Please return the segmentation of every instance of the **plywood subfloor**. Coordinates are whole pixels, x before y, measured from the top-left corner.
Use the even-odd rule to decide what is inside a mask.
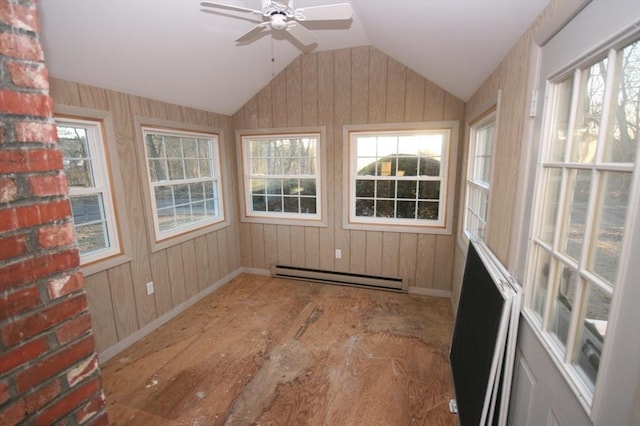
[[[447,353],[454,323],[449,300],[363,289],[295,281],[243,274],[104,365],[102,371],[110,423],[116,425],[454,425],[458,420],[448,409],[448,402],[453,396]]]

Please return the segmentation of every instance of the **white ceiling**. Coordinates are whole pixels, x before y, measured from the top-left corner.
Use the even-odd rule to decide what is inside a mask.
[[[302,52],[284,36],[266,36],[249,45],[237,46],[234,41],[256,24],[246,19],[234,19],[229,15],[246,16],[232,11],[220,13],[203,12],[198,0],[39,0],[39,6],[46,62],[51,76],[129,93],[228,115],[233,114]],[[403,63],[461,99],[467,100],[482,83],[550,0],[348,0],[355,10],[352,23],[332,29],[320,29],[317,22],[306,24],[318,37],[317,51],[365,45],[372,45]],[[260,10],[260,0],[219,0],[219,2]],[[297,8],[342,2],[346,0],[296,0]]]

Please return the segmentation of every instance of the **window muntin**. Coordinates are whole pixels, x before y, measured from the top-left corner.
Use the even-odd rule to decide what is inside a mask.
[[[102,123],[97,121],[64,117],[56,117],[58,144],[62,153],[64,169],[67,179],[74,226],[81,262],[83,266],[121,253],[117,224],[110,183],[107,157],[103,137]]]
[[[547,131],[544,137],[544,152],[538,175],[538,194],[536,198],[530,263],[528,277],[527,308],[549,342],[551,350],[564,366],[579,388],[591,399],[595,389],[601,352],[606,334],[612,296],[619,276],[619,258],[624,251],[625,223],[628,213],[628,202],[632,193],[632,177],[638,166],[636,162],[640,111],[640,40],[621,49],[612,49],[588,66],[572,70],[569,75],[550,85],[547,109]]]
[[[319,221],[322,217],[321,180],[321,151],[320,147],[321,133],[311,133],[242,135],[243,169],[245,192],[245,217],[252,218],[287,219]]]
[[[386,225],[398,225],[444,227],[447,215],[448,164],[452,134],[450,129],[426,129],[420,130],[349,131],[349,222],[357,224]]]
[[[471,126],[470,135],[469,157],[467,171],[467,186],[464,225],[464,230],[467,237],[478,237],[484,240],[486,231],[490,190],[490,181],[492,165],[492,153],[495,135],[496,114],[495,110]]]
[[[150,198],[153,214],[156,242],[164,240],[206,226],[220,222],[224,220],[221,186],[219,154],[219,138],[217,134],[192,132],[148,127],[142,127],[147,172],[150,188]]]

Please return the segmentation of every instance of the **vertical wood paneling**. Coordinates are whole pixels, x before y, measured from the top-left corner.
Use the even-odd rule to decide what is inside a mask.
[[[253,223],[250,226],[251,247],[252,257],[252,261],[251,265],[255,268],[265,268],[264,236],[263,229],[263,224]]]
[[[451,287],[451,280],[453,264],[453,258],[454,254],[453,250],[454,246],[454,239],[449,236],[442,236],[438,235],[436,238],[436,246],[434,268],[434,288],[444,290],[449,290]]]
[[[50,95],[53,99],[55,103],[80,106],[81,105],[79,89],[79,84],[65,80],[50,78]]]
[[[382,274],[386,276],[398,276],[399,272],[399,259],[401,254],[400,249],[400,234],[393,232],[384,232],[383,235],[382,270]]]
[[[425,96],[424,119],[426,121],[439,121],[444,120],[444,109],[445,91],[430,81],[426,80],[425,83]]]
[[[435,250],[436,235],[419,235],[418,238],[416,274],[416,280],[413,286],[424,288],[433,288],[434,276]]]
[[[403,278],[407,278],[409,281],[409,286],[415,286],[415,281],[416,279],[415,274],[417,258],[417,234],[409,234],[403,233],[400,238],[400,252],[401,254],[399,264],[399,275]]]
[[[155,297],[156,309],[158,316],[170,311],[174,307],[173,304],[171,292],[171,285],[166,250],[162,250],[151,254],[151,265],[153,273],[154,288],[155,292],[153,296]]]
[[[286,69],[286,91],[287,95],[286,100],[287,122],[287,126],[292,127],[298,127],[302,125],[302,92],[301,69],[301,56],[297,56]]]
[[[334,214],[336,181],[334,176],[336,168],[334,158],[336,149],[341,148],[341,144],[336,143],[333,126],[334,118],[334,52],[318,52],[318,116],[319,124],[326,126],[325,165],[326,192],[327,196],[325,200],[327,215],[327,227],[319,229],[320,251],[320,269],[334,270],[334,233],[335,223]]]
[[[185,285],[185,281],[184,268],[182,260],[182,251],[180,245],[170,247],[166,250],[167,254],[168,265],[170,282],[171,282],[172,301],[174,306],[178,306],[187,299],[187,293]]]
[[[350,231],[350,271],[356,273],[365,273],[366,269],[366,231]]]
[[[386,102],[386,121],[391,123],[398,122],[402,122],[405,118],[405,105],[407,67],[392,58],[388,58],[387,68],[388,67]]]
[[[118,337],[115,321],[115,314],[108,283],[109,279],[107,272],[105,271],[84,278],[84,285],[88,300],[88,304],[96,346],[96,350],[100,352],[117,343]]]
[[[303,126],[314,126],[318,124],[318,54],[313,52],[301,56],[301,72],[302,92],[302,122]]]
[[[319,264],[320,256],[319,252],[320,248],[319,235],[319,231],[317,227],[307,227],[303,228],[305,233],[305,266],[313,268],[318,268],[320,263]]]
[[[203,290],[210,285],[215,281],[210,281],[210,266],[207,239],[207,235],[203,235],[195,239],[195,256],[197,271],[198,292]]]
[[[248,223],[239,223],[239,234],[241,251],[240,252],[240,261],[242,266],[246,267],[250,267],[253,265],[251,225]]]
[[[366,250],[365,273],[370,274],[377,275],[381,273],[382,269],[383,249],[383,233],[376,231],[366,231]]]
[[[369,86],[368,91],[368,110],[367,123],[381,123],[386,121],[387,70],[388,56],[375,48],[370,48],[369,67],[368,73],[369,77],[368,82]]]
[[[198,281],[197,269],[194,240],[190,240],[180,244],[181,252],[185,287],[187,299],[191,297],[197,293],[199,288]]]
[[[227,228],[226,230],[218,232],[218,254],[220,270],[220,276],[224,277],[232,271],[230,266],[232,261],[230,259],[230,253],[233,253],[233,249],[230,244],[228,236],[229,229]],[[235,244],[232,241],[231,244]]]
[[[369,86],[369,61],[370,49],[367,45],[366,47],[358,47],[352,49],[351,60],[351,123],[363,124],[368,122]]]
[[[300,226],[290,226],[291,238],[291,261],[293,265],[298,266],[304,266],[306,261],[306,254],[304,249],[305,245],[305,228]]]
[[[254,96],[245,104],[243,108],[244,112],[244,126],[247,128],[256,128],[258,124],[258,97]]]
[[[212,232],[207,235],[207,246],[209,262],[209,275],[208,279],[210,284],[216,283],[221,277],[220,270],[219,258],[218,245],[218,232]]]
[[[278,262],[278,244],[277,229],[277,225],[270,225],[264,224],[264,236],[265,258],[265,267],[269,268]]]
[[[280,263],[287,265],[294,265],[292,261],[291,250],[291,227],[284,225],[277,225],[277,245],[278,259]]]
[[[258,126],[261,128],[272,128],[272,106],[271,89],[271,85],[269,84],[258,93]]]
[[[279,128],[280,127],[287,127],[287,79],[286,72],[282,71],[271,81],[272,105],[273,105],[272,110],[273,127]]]
[[[124,264],[107,270],[110,292],[113,303],[115,324],[118,337],[119,340],[131,334],[139,329],[139,327],[136,310],[136,303],[129,264]]]
[[[108,100],[106,94],[106,92],[102,89],[97,88],[91,86],[79,85],[78,90],[79,90],[80,100],[81,105],[84,107],[103,110],[109,110]]]
[[[422,121],[424,117],[425,91],[425,79],[414,71],[410,69],[407,69],[406,78],[406,88],[405,111],[405,121],[412,122]]]
[[[334,248],[342,250],[342,258],[334,261],[335,269],[339,271],[348,271],[350,264],[350,232],[342,229],[343,213],[343,172],[343,143],[342,126],[351,122],[351,79],[352,49],[343,49],[335,52],[334,67],[335,118],[333,120],[335,124],[334,129],[334,153],[332,158],[335,169],[333,175],[335,184],[334,189]]]

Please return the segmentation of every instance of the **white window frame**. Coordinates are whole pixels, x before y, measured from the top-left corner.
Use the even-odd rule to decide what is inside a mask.
[[[326,202],[326,182],[325,149],[326,131],[324,127],[302,127],[296,128],[247,129],[236,131],[236,138],[238,142],[238,162],[239,180],[242,186],[241,203],[241,221],[251,223],[278,224],[327,227]],[[252,173],[250,150],[251,141],[273,139],[304,138],[307,137],[317,139],[315,165],[316,175],[257,175]],[[250,179],[259,177],[279,179],[294,178],[314,179],[316,187],[316,213],[302,213],[271,211],[252,211],[252,196],[250,184]]]
[[[155,252],[197,237],[229,225],[225,209],[226,178],[222,165],[223,151],[221,130],[209,127],[143,117],[135,117],[135,123],[137,130],[137,141],[136,145],[139,156],[140,172],[143,183],[144,198],[149,218],[147,222],[149,230],[148,234],[152,252]],[[177,137],[211,139],[211,150],[213,166],[213,176],[206,178],[197,178],[160,181],[153,183],[149,166],[149,156],[147,150],[146,135],[150,133]],[[217,215],[164,231],[160,230],[154,191],[155,186],[172,185],[194,183],[208,181],[213,182],[214,197],[218,200]]]
[[[497,131],[497,106],[494,106],[484,113],[470,124],[469,129],[469,141],[468,158],[466,172],[466,177],[465,200],[463,218],[463,235],[467,240],[477,238],[486,241],[486,234],[489,217],[489,207],[491,195],[491,183],[493,176]],[[488,172],[489,176],[488,182],[480,179],[475,179],[476,173],[476,160],[478,156],[477,148],[479,132],[490,126],[493,128],[491,136],[491,148],[489,154],[484,156],[489,157],[490,164]],[[470,206],[472,191],[478,191],[486,196],[486,204],[484,212],[475,212]],[[482,232],[476,232],[470,228],[469,222],[472,215],[477,219],[479,223],[483,223]]]
[[[550,354],[558,371],[575,394],[577,400],[595,424],[625,424],[636,408],[637,386],[640,373],[637,363],[640,347],[638,340],[633,338],[637,333],[637,325],[640,321],[640,300],[638,296],[637,277],[640,273],[640,263],[636,261],[640,252],[640,240],[638,232],[640,228],[640,149],[637,150],[625,224],[625,234],[620,255],[615,292],[611,301],[609,320],[595,390],[590,390],[557,352],[553,340],[540,328],[541,318],[530,308],[533,286],[531,279],[535,265],[532,237],[537,228],[540,214],[533,208],[536,204],[526,200],[541,196],[542,189],[536,172],[540,171],[546,144],[537,145],[545,137],[540,135],[548,131],[551,115],[547,108],[542,116],[535,118],[538,123],[532,130],[533,145],[528,153],[526,180],[527,188],[526,194],[520,201],[523,208],[520,220],[522,232],[513,233],[518,245],[515,260],[515,274],[519,277],[521,270],[525,291],[525,304],[522,309],[523,315],[540,341]],[[542,61],[538,60],[532,69],[543,81],[558,81],[570,71],[590,65],[606,55],[610,49],[617,49],[638,38],[637,27],[639,4],[632,2],[618,5],[613,10],[604,2],[593,2],[567,26],[568,34],[555,43],[551,54],[547,54]],[[542,86],[543,90],[533,91],[532,111],[546,99],[553,95],[553,88]],[[566,68],[552,74],[553,65],[559,63],[567,64]],[[540,52],[540,48],[534,47],[535,52]]]
[[[455,186],[459,125],[459,121],[438,121],[431,122],[393,123],[362,125],[348,125],[343,127],[344,153],[343,183],[344,187],[343,196],[344,213],[343,218],[343,228],[348,229],[370,230],[374,229],[380,231],[451,235],[453,231],[453,202],[455,198]],[[356,216],[356,201],[355,192],[357,172],[357,152],[356,145],[358,136],[381,136],[412,135],[415,134],[443,134],[440,175],[435,179],[430,177],[425,180],[437,180],[441,181],[439,204],[439,217],[435,220],[400,218],[385,218]],[[396,176],[395,181],[403,180]],[[414,176],[414,180],[423,180]]]
[[[131,260],[131,242],[128,236],[128,221],[124,203],[120,202],[117,194],[123,194],[123,188],[119,172],[115,134],[113,128],[112,114],[106,111],[74,106],[55,104],[54,107],[56,124],[83,127],[88,128],[88,141],[94,177],[95,188],[84,188],[68,186],[70,198],[81,195],[102,194],[105,222],[111,245],[107,248],[80,256],[80,266],[85,277]]]

